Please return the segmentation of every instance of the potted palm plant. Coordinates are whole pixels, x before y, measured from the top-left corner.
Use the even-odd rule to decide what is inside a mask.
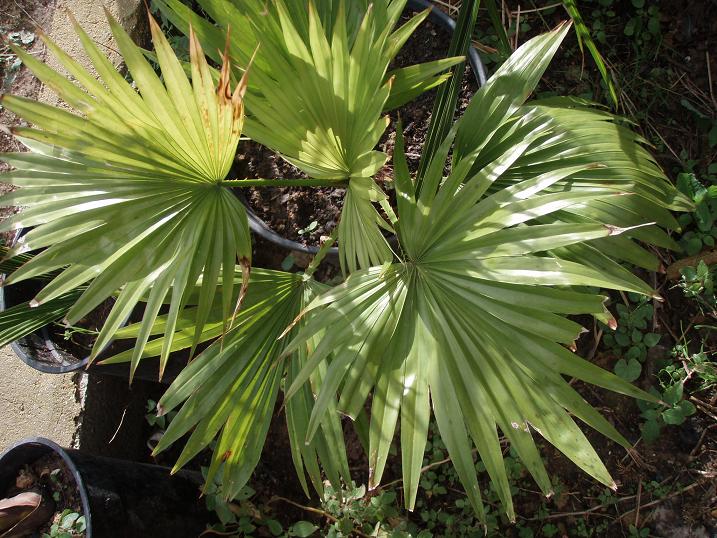
[[[567,349],[584,329],[566,316],[583,313],[614,324],[597,287],[654,295],[654,290],[619,264],[623,259],[654,271],[658,260],[643,245],[676,246],[665,231],[678,227],[669,210],[690,210],[690,202],[673,187],[634,133],[612,114],[576,99],[527,100],[569,29],[567,23],[521,46],[474,96],[461,118],[453,122],[459,76],[439,89],[428,139],[417,173],[409,172],[398,126],[392,178],[395,204],[371,177],[389,157],[374,148],[388,121],[382,113],[398,94],[400,77],[385,78],[390,59],[417,21],[391,32],[406,1],[308,3],[246,2],[241,10],[228,1],[201,2],[215,20],[228,16],[224,32],[171,1],[159,3],[185,21],[190,40],[191,66],[182,66],[154,21],[151,27],[161,80],[123,30],[111,21],[116,40],[139,91],[125,81],[78,26],[79,37],[102,79],[100,83],[50,41],[46,43],[85,90],[28,56],[22,59],[79,114],[6,95],[2,104],[35,125],[12,130],[31,151],[1,157],[15,167],[3,179],[19,187],[5,202],[27,207],[2,227],[36,226],[9,255],[46,248],[9,275],[6,284],[59,270],[32,302],[37,307],[86,285],[65,316],[72,323],[111,295],[117,297],[91,353],[95,358],[113,338],[133,338],[135,347],[104,362],[129,362],[131,369],[157,356],[161,371],[172,351],[187,348],[194,360],[178,375],[158,405],[161,414],[180,409],[158,445],[158,452],[190,433],[175,470],[216,440],[208,481],[221,475],[223,492],[231,499],[245,485],[257,463],[277,399],[282,391],[294,464],[304,488],[322,491],[322,470],[334,485],[350,479],[340,414],[359,420],[371,395],[368,435],[370,487],[378,487],[399,419],[406,507],[414,506],[431,412],[477,515],[484,516],[472,455],[475,446],[510,516],[514,512],[497,434],[502,431],[546,495],[552,489],[533,437],[539,434],[602,484],[616,486],[573,416],[628,449],[630,444],[565,381],[564,375],[641,399],[654,398]],[[231,189],[283,185],[346,187],[342,219],[303,273],[253,267],[248,214]],[[226,179],[242,131],[279,153],[310,177],[302,180]],[[450,54],[465,54],[477,12],[477,2],[464,1]],[[345,281],[332,287],[315,279],[315,272],[336,240]],[[213,72],[202,52],[216,50],[222,37],[221,69]],[[140,322],[121,326],[138,304],[144,309]],[[359,17],[343,17],[349,4]],[[397,235],[392,247],[382,230]]]
[[[37,282],[0,290],[0,307],[5,311],[0,314],[0,345],[11,344],[24,363],[44,372],[63,373],[89,368],[92,372],[156,380],[156,369],[147,364],[135,365],[131,372],[122,364],[97,365],[95,358],[85,351],[94,339],[89,330],[82,347],[75,344],[72,334],[78,333],[82,336],[84,327],[61,329],[59,323],[86,287],[77,288],[65,295],[46,300],[33,312],[29,311],[29,302],[46,282],[44,275],[36,275]],[[366,82],[367,87],[374,86],[369,93],[384,92],[383,110],[393,109],[425,91],[443,83],[448,77],[446,70],[462,59],[455,56],[386,71],[387,66],[420,23],[427,19],[451,31],[455,25],[452,19],[440,11],[428,9],[431,5],[424,0],[410,0],[405,11],[402,3],[394,5],[389,13],[386,5],[379,9],[373,21],[379,27],[396,25],[400,14],[411,9],[423,9],[396,33],[375,36],[365,53],[366,59],[374,54],[382,55],[383,73],[377,72],[372,80]],[[252,3],[246,5],[243,12],[238,8],[229,9],[229,15],[210,2],[202,6],[217,17],[221,27],[215,27],[194,15],[182,2],[158,3],[180,27],[188,33],[190,23],[194,25],[198,37],[211,54],[217,41],[223,44],[226,31],[226,51],[248,60],[255,52],[256,43],[242,33],[233,35],[227,30],[235,23],[249,29],[265,19]],[[314,253],[319,250],[279,236],[252,212],[248,205],[246,210],[250,229],[255,233],[277,244],[295,250]],[[366,4],[360,11],[355,8],[360,4],[349,4],[349,8],[337,13],[350,33],[356,31]],[[183,356],[164,359],[159,378],[166,382],[171,381],[188,357]],[[485,81],[484,69],[476,51],[470,47],[468,58],[478,81]],[[113,299],[108,299],[89,313],[89,318],[99,318],[95,324],[100,324],[111,308]],[[275,60],[259,49],[255,64],[255,71]],[[32,257],[28,254],[0,268],[1,272],[10,272]],[[368,122],[378,124],[381,110],[376,110]],[[233,77],[242,78],[241,70],[235,65],[231,66]],[[278,186],[284,181],[258,181],[263,185]],[[71,343],[57,342],[62,332]],[[210,57],[221,64],[221,52]],[[303,117],[304,128],[315,119]],[[289,184],[293,187],[306,182],[291,180]],[[276,74],[266,68],[266,76],[276,78]],[[17,235],[16,241],[25,242],[24,233]],[[286,15],[296,8],[288,3]],[[288,47],[282,50],[285,55],[293,51]],[[236,190],[243,201],[243,189]],[[121,349],[115,341],[113,352]],[[338,251],[334,246],[330,252],[334,256]],[[296,65],[294,75],[303,67]],[[210,69],[215,80],[219,74]],[[278,80],[286,85],[288,78]],[[368,73],[367,64],[361,69]],[[250,187],[245,181],[241,187]],[[105,311],[98,314],[97,309]]]

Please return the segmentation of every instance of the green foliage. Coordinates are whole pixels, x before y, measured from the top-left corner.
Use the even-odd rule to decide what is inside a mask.
[[[190,48],[188,35],[177,32],[168,17],[164,14],[155,0],[150,0],[149,5],[149,10],[152,16],[156,18],[172,49],[176,53],[177,58],[185,62],[190,62]],[[191,0],[179,0],[187,6],[191,6]]]
[[[632,7],[624,11],[617,4],[617,0],[590,0],[584,3],[592,7],[591,19],[593,34],[598,42],[604,45],[609,45],[610,37],[606,31],[607,23],[612,24],[618,21],[621,25],[623,34],[629,38],[632,45],[638,55],[648,55],[654,53],[654,47],[658,45],[662,38],[661,31],[659,7],[656,3],[643,0],[631,0]]]
[[[717,186],[706,187],[691,173],[684,172],[677,175],[676,187],[695,203],[695,212],[682,214],[679,218],[680,224],[686,231],[680,239],[680,244],[688,256],[696,255],[706,247],[713,248],[717,237],[717,226],[715,222],[717,218]]]
[[[663,403],[638,402],[641,412],[641,417],[646,421],[640,425],[643,438],[647,443],[653,443],[659,436],[663,425],[681,425],[687,418],[695,413],[696,409],[693,403],[684,398],[684,390],[685,374],[684,370],[671,364],[660,371],[659,378],[660,389],[651,388],[651,392]]]
[[[714,286],[715,274],[716,270],[714,266],[709,266],[701,259],[695,267],[685,267],[680,270],[681,279],[678,285],[683,291],[685,298],[694,300],[700,307],[700,309],[714,312],[717,308],[717,299]]]
[[[641,377],[642,365],[647,358],[648,350],[658,344],[661,338],[660,334],[649,331],[649,325],[653,318],[654,312],[653,306],[648,298],[634,294],[627,294],[628,304],[616,303],[617,327],[613,330],[606,326],[602,327],[606,331],[603,337],[603,343],[619,358],[614,367],[614,372],[629,383]]]
[[[9,30],[5,27],[6,21],[0,22],[0,34],[4,39],[0,40],[0,76],[0,92],[4,92],[9,91],[23,64],[22,60],[18,55],[13,53],[7,43],[11,43],[20,48],[29,48],[35,41],[36,37],[34,32],[26,30]],[[0,111],[4,107],[0,103]],[[11,22],[8,19],[7,23]]]
[[[86,522],[84,516],[69,509],[65,509],[60,515],[58,522],[52,524],[49,533],[43,533],[41,538],[75,538],[80,536],[84,536],[86,529]]]
[[[706,134],[706,140],[709,148],[714,148],[717,144],[717,119],[711,115],[707,114],[696,107],[690,100],[683,98],[679,102],[685,109],[689,111],[695,120],[700,131]],[[715,183],[717,172],[717,164],[711,163],[707,170],[708,175],[711,182]]]
[[[386,538],[409,538],[411,535],[398,528],[392,528],[388,520],[398,516],[396,501],[396,493],[392,491],[382,491],[367,498],[365,486],[357,486],[352,483],[352,487],[340,492],[327,485],[321,505],[325,511],[337,520],[322,531],[324,536],[335,538],[354,536],[354,529],[358,529],[371,535]]]
[[[419,164],[417,189],[420,190],[420,179],[424,175],[429,164],[439,149],[440,145],[448,134],[453,121],[465,66],[465,61],[457,67],[453,76],[449,83],[443,85],[438,89],[434,104],[421,158]],[[471,29],[475,26],[480,2],[476,0],[467,0],[462,2],[449,48],[449,55],[466,55],[471,44]]]
[[[605,62],[594,41],[589,30],[580,13],[576,0],[564,0],[563,5],[573,21],[581,53],[583,50],[583,46],[587,47],[608,89],[608,93],[612,102],[613,106],[617,107],[618,103],[618,97],[616,89],[610,73],[607,68]]]
[[[161,430],[166,430],[170,422],[173,420],[177,413],[173,411],[164,415],[158,415],[157,406],[157,402],[151,399],[149,399],[146,404],[146,410],[145,419],[150,426],[155,426]]]

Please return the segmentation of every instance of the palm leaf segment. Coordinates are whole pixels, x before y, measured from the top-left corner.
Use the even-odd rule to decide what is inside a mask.
[[[370,487],[379,485],[400,414],[400,439],[407,508],[414,507],[432,407],[441,436],[476,512],[485,520],[472,454],[474,445],[511,519],[514,512],[497,430],[508,439],[544,493],[551,493],[551,484],[532,436],[535,431],[601,483],[616,485],[572,416],[627,448],[631,445],[564,380],[565,375],[637,398],[652,397],[565,349],[584,330],[564,315],[586,313],[608,320],[603,297],[582,290],[587,285],[652,295],[652,290],[593,245],[623,238],[645,259],[645,253],[629,239],[643,233],[662,234],[656,227],[629,228],[654,221],[652,211],[664,218],[669,204],[686,206],[635,137],[604,113],[576,107],[571,100],[523,105],[568,29],[563,27],[527,42],[478,93],[420,179],[411,181],[399,136],[394,161],[398,216],[397,230],[402,252],[401,261],[353,273],[344,284],[318,297],[306,308],[307,323],[286,350],[301,349],[325,327],[330,326],[287,394],[300,390],[316,365],[332,356],[308,426],[308,440],[317,430],[338,391],[339,411],[355,418],[372,392],[369,459]],[[444,164],[455,140],[450,176],[443,178]]]
[[[159,413],[163,414],[182,406],[154,452],[161,452],[186,434],[191,434],[175,466],[175,472],[218,437],[207,479],[208,484],[220,477],[223,495],[228,499],[235,498],[249,479],[259,460],[274,413],[276,400],[282,385],[290,385],[306,362],[307,349],[298,350],[287,357],[282,357],[289,339],[280,337],[300,311],[318,294],[328,288],[308,276],[254,268],[242,308],[237,315],[231,330],[223,335],[225,319],[218,303],[212,310],[202,332],[201,341],[217,340],[193,360],[179,375],[159,402]],[[304,436],[316,393],[320,388],[328,365],[324,362],[311,373],[308,383],[285,406],[292,458],[305,492],[309,495],[307,474],[316,492],[323,493],[322,468],[332,484],[351,483],[340,417],[333,406],[311,443],[306,444]],[[180,314],[171,343],[172,352],[189,347],[193,337],[199,292],[195,290],[188,300],[188,305]],[[168,317],[163,315],[158,318],[152,331],[153,338],[144,349],[143,360],[160,355],[168,337],[162,336]],[[119,329],[117,338],[137,338],[143,327],[138,323]],[[102,363],[117,363],[131,360],[131,350],[107,359]],[[242,277],[238,269],[236,274],[235,299]],[[317,345],[320,335],[310,345]]]
[[[391,260],[392,253],[380,229],[392,230],[374,207],[374,201],[386,206],[386,196],[370,177],[384,165],[387,155],[374,149],[389,121],[381,112],[405,102],[446,79],[441,73],[462,58],[450,58],[388,72],[388,66],[410,35],[429,13],[424,11],[393,32],[407,0],[381,0],[377,2],[324,0],[301,2],[251,0],[237,4],[226,0],[200,0],[199,4],[222,28],[215,28],[177,0],[160,0],[158,4],[172,21],[185,32],[192,25],[211,53],[231,28],[231,56],[246,62],[259,44],[246,101],[248,113],[245,129],[247,136],[278,152],[312,178],[332,180],[350,179],[339,229],[339,242],[342,266],[350,271]]]
[[[195,346],[212,304],[219,281],[225,283],[221,289],[224,319],[231,318],[234,269],[238,257],[247,272],[252,251],[245,210],[231,191],[220,186],[235,155],[244,117],[242,99],[246,78],[231,92],[229,60],[226,56],[216,90],[199,42],[191,35],[191,84],[157,24],[151,20],[152,34],[163,76],[163,84],[124,30],[108,15],[115,38],[141,95],[126,82],[77,23],[73,21],[84,48],[102,80],[98,81],[45,36],[45,43],[82,87],[78,86],[16,47],[15,53],[78,114],[15,96],[4,96],[3,105],[34,124],[34,128],[16,128],[12,131],[32,150],[28,153],[10,153],[0,156],[16,168],[2,179],[22,188],[4,197],[3,204],[26,206],[24,212],[1,223],[3,230],[34,227],[9,255],[42,248],[46,249],[9,276],[8,284],[64,268],[34,299],[32,305],[41,305],[92,281],[65,317],[69,323],[75,323],[112,294],[122,289],[93,349],[94,357],[109,341],[140,300],[148,303],[132,360],[135,368],[164,299],[171,304],[166,331],[169,337],[162,353],[160,373],[170,352],[174,324],[200,274],[204,275],[196,312]]]

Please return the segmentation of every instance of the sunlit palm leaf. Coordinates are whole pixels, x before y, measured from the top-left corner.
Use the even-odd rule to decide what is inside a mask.
[[[12,130],[31,152],[0,154],[15,169],[1,178],[21,188],[3,197],[4,204],[25,206],[24,211],[2,222],[2,230],[34,227],[9,254],[46,248],[12,274],[6,283],[18,282],[60,268],[65,269],[34,298],[31,305],[42,305],[84,284],[90,283],[65,318],[74,323],[111,295],[121,290],[91,353],[94,358],[141,301],[146,301],[143,323],[132,358],[132,371],[136,367],[159,309],[166,299],[170,304],[167,343],[162,352],[160,372],[168,359],[175,322],[200,274],[204,275],[198,302],[193,345],[197,344],[214,299],[218,283],[222,283],[223,319],[230,319],[235,266],[238,257],[245,271],[249,269],[251,246],[245,210],[234,194],[220,185],[233,161],[242,126],[245,79],[231,92],[229,58],[225,57],[218,88],[214,86],[202,49],[195,37],[191,37],[192,77],[191,83],[155,21],[151,20],[152,35],[163,76],[163,83],[123,29],[108,15],[113,34],[140,93],[127,83],[77,23],[73,23],[84,48],[102,80],[98,81],[44,35],[43,40],[82,88],[15,46],[15,53],[77,113],[13,96],[4,96],[2,105],[35,125]]]
[[[236,4],[225,0],[202,0],[198,3],[221,27],[216,28],[200,18],[178,0],[162,0],[157,3],[176,25],[185,32],[192,23],[212,54],[210,45],[222,41],[221,32],[231,30],[231,56],[248,61],[258,41],[258,50],[246,99],[248,114],[245,130],[249,137],[278,152],[311,177],[330,180],[352,179],[339,224],[340,261],[345,272],[391,260],[392,254],[380,227],[390,229],[372,203],[385,196],[370,178],[386,162],[386,155],[374,149],[388,123],[382,111],[401,104],[445,80],[442,71],[457,63],[461,58],[450,58],[388,72],[388,66],[410,35],[429,13],[425,11],[393,31],[406,4],[406,0],[383,0],[371,3],[362,1],[312,0],[306,3],[277,1],[268,3],[256,0]]]
[[[507,438],[544,493],[553,491],[532,435],[537,432],[591,476],[610,487],[616,485],[573,417],[627,448],[631,445],[568,384],[564,375],[638,398],[653,398],[628,383],[571,353],[566,347],[585,330],[565,315],[590,314],[609,320],[603,296],[577,291],[590,286],[654,295],[653,289],[611,260],[610,241],[624,239],[647,264],[650,255],[625,237],[654,243],[667,236],[658,226],[639,227],[655,221],[669,228],[674,224],[665,207],[688,207],[640,145],[640,140],[608,115],[566,102],[524,104],[568,29],[563,27],[525,43],[479,93],[428,164],[425,174],[414,182],[408,174],[402,140],[398,137],[394,157],[398,213],[397,229],[402,256],[399,262],[355,272],[341,286],[323,294],[306,308],[307,323],[286,350],[303,349],[324,327],[331,326],[288,391],[288,397],[301,388],[315,365],[332,357],[308,427],[307,438],[311,439],[327,412],[334,393],[340,393],[339,411],[355,417],[372,393],[369,470],[372,488],[379,485],[399,416],[406,505],[414,507],[427,436],[431,404],[443,440],[477,515],[486,521],[471,452],[475,445],[509,517],[515,516],[498,438],[498,430]],[[455,148],[448,178],[442,174],[454,140]]]
[[[211,482],[217,475],[221,476],[224,496],[234,498],[246,483],[259,460],[284,375],[290,384],[306,360],[306,350],[301,350],[286,358],[282,357],[288,340],[278,338],[304,306],[320,291],[327,288],[301,275],[256,269],[252,275],[242,311],[237,316],[232,329],[203,352],[179,374],[159,403],[160,414],[182,406],[155,450],[160,452],[186,434],[192,432],[174,468],[180,468],[218,437],[207,481]],[[350,481],[342,430],[335,403],[328,407],[334,412],[327,416],[313,441],[306,445],[304,434],[314,403],[314,393],[319,391],[326,368],[326,364],[320,364],[310,377],[311,386],[307,385],[285,406],[293,461],[307,495],[309,491],[305,476],[306,471],[316,491],[323,492],[321,466],[333,484],[339,487],[341,480]],[[192,305],[180,314],[172,344],[173,351],[190,347],[197,307]],[[223,321],[221,309],[215,307],[202,334],[202,341],[212,340],[221,334]],[[149,342],[144,351],[144,357],[158,356],[168,339],[166,335]],[[141,324],[135,324],[118,331],[118,337],[135,338],[141,330]],[[161,316],[151,332],[160,336],[165,330],[167,316]],[[125,352],[102,362],[116,363],[130,360],[131,352]],[[238,284],[242,279],[238,269],[235,278]]]

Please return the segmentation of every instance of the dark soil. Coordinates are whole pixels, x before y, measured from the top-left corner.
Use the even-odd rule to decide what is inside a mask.
[[[275,231],[282,236],[305,245],[318,245],[322,236],[329,235],[338,222],[343,204],[344,189],[301,187],[291,188],[285,187],[281,188],[269,187],[267,188],[250,188],[246,194],[251,209]],[[240,144],[235,163],[235,171],[238,178],[251,178],[272,179],[289,178],[293,179],[306,178],[305,174],[272,151],[252,141],[245,141]]]
[[[52,498],[55,503],[55,515],[39,528],[33,536],[39,536],[45,533],[50,533],[50,526],[59,522],[62,512],[66,509],[78,514],[83,515],[82,505],[77,484],[63,459],[57,454],[53,452],[18,470],[15,484],[4,493],[4,497],[8,498],[16,495],[24,491],[34,491],[40,493],[45,497]],[[81,538],[85,533],[73,533],[71,538]]]

